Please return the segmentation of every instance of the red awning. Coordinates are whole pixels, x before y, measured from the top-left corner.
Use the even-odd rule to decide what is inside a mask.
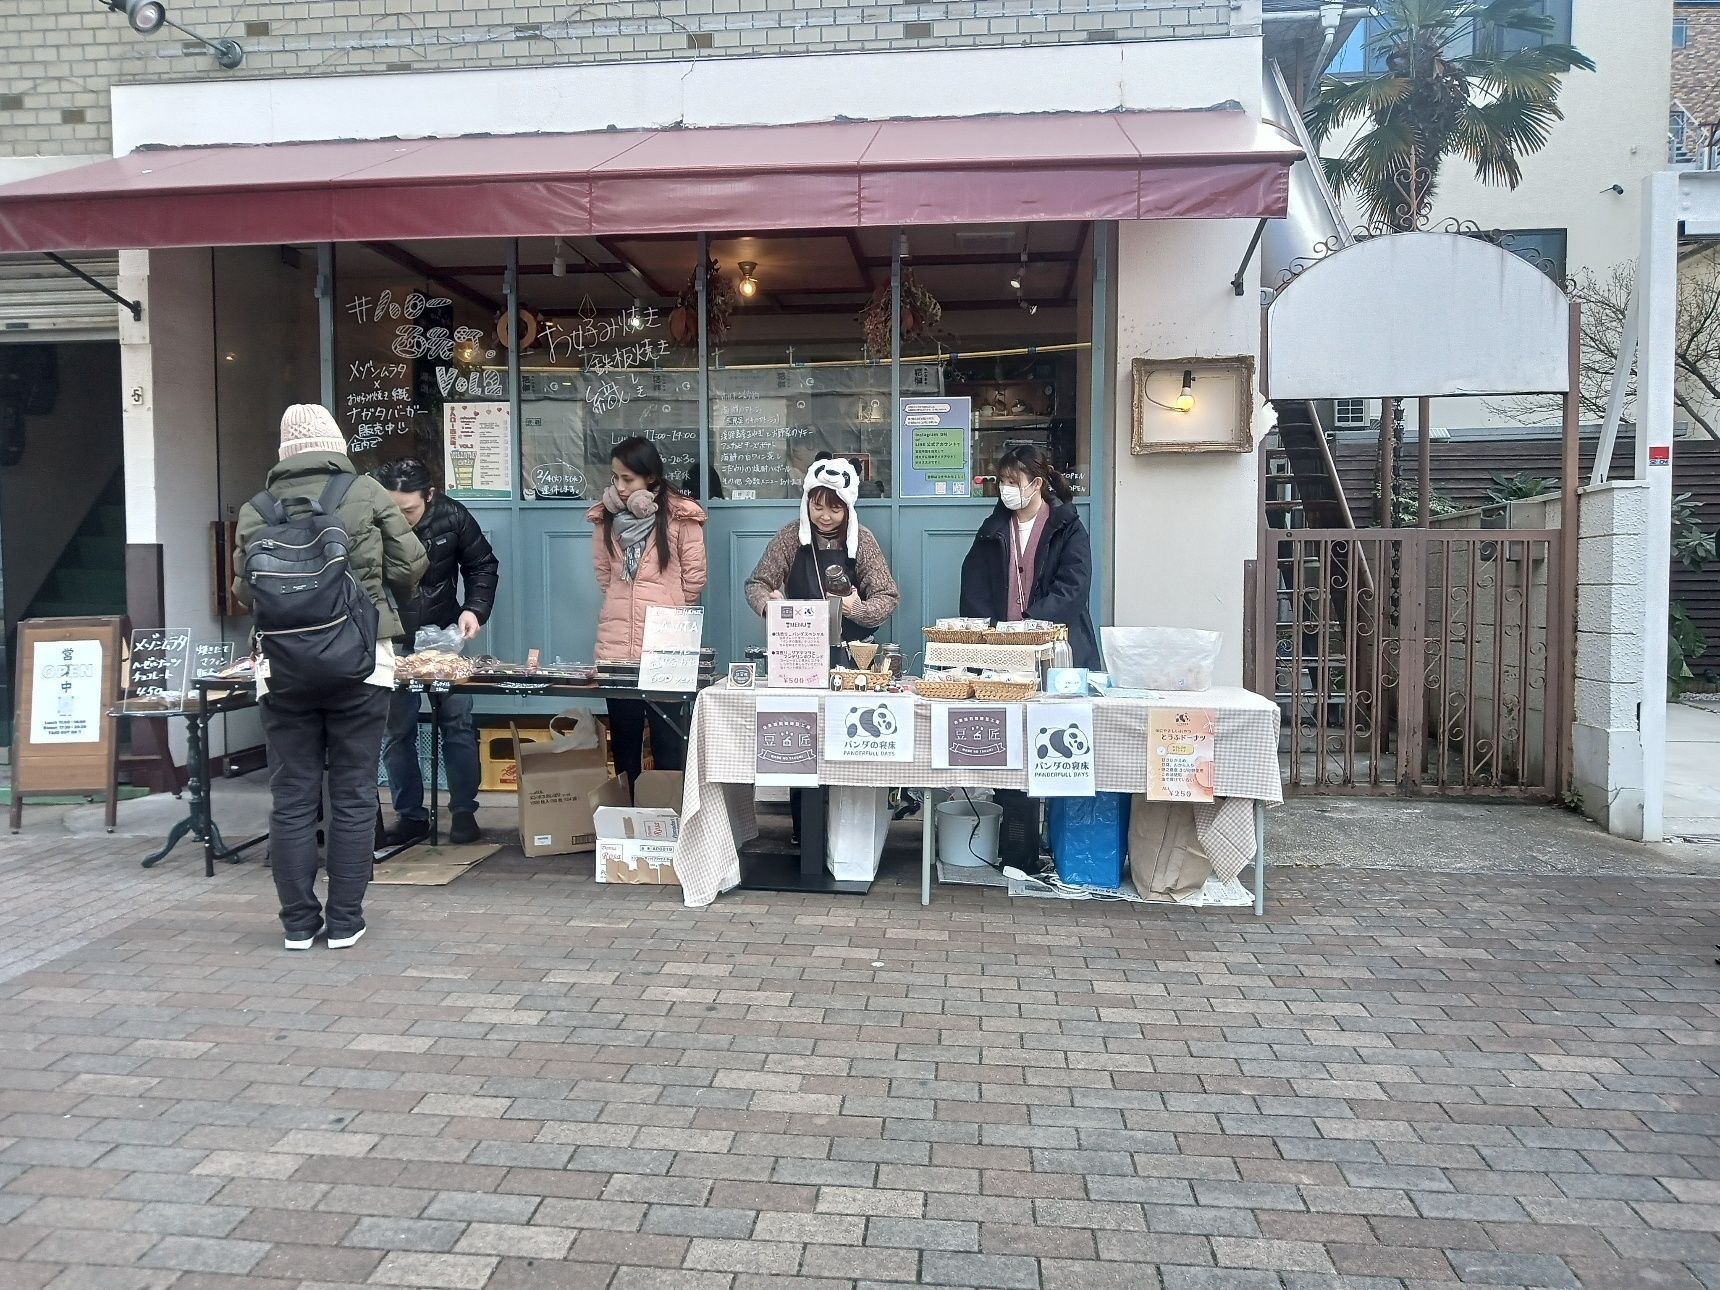
[[[569,236],[1089,219],[1266,218],[1286,213],[1288,168],[1303,154],[1293,142],[1238,110],[1032,115],[754,127],[184,148],[146,151],[0,187],[0,253],[460,237]]]

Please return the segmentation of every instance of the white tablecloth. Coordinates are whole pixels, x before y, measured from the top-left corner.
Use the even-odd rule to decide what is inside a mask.
[[[1093,699],[1098,790],[1134,794],[1146,791],[1148,714],[1152,709],[1196,708],[1215,712],[1215,803],[1195,806],[1197,831],[1219,879],[1233,880],[1255,857],[1253,801],[1281,802],[1282,790],[1278,757],[1279,709],[1269,700],[1242,689],[1218,688],[1198,693]],[[808,694],[803,691],[742,690],[721,682],[700,692],[690,735],[682,815],[675,865],[688,907],[702,907],[741,881],[738,848],[758,835],[754,814],[755,708],[758,694]],[[931,710],[935,701],[916,698],[914,762],[885,765],[850,762],[820,762],[820,782],[832,785],[1026,789],[1026,771],[933,770],[931,751]]]

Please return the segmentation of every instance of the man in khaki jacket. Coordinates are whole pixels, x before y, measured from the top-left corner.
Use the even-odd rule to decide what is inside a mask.
[[[367,679],[314,694],[272,695],[259,668],[259,707],[270,763],[270,852],[288,950],[307,950],[325,930],[330,948],[350,947],[364,934],[363,900],[370,880],[377,814],[377,768],[395,672],[391,641],[402,629],[386,591],[402,604],[412,599],[428,565],[425,550],[388,493],[374,479],[355,477],[334,513],[349,537],[349,570],[379,613],[376,668]],[[332,477],[356,474],[333,414],[316,404],[291,405],[282,416],[279,462],[268,474],[267,491],[277,499],[318,498]],[[323,793],[326,764],[329,807],[326,856],[328,887],[326,911],[315,893],[317,816]],[[244,570],[247,545],[267,524],[249,502],[238,516],[236,568]],[[232,588],[239,603],[251,608],[250,586],[240,573]]]

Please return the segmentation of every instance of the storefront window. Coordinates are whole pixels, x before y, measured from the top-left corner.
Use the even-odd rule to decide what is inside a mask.
[[[1081,495],[1088,491],[1090,466],[1091,249],[1087,224],[1036,224],[1032,225],[919,228],[908,231],[903,269],[902,389],[904,396],[936,394],[971,400],[971,466],[975,493],[995,497],[998,460],[1012,448],[1029,444],[1045,451]]]
[[[532,238],[520,240],[521,324],[521,490],[527,501],[596,500],[608,482],[610,449],[623,439],[644,434],[656,443],[672,483],[695,496],[703,496],[698,474],[700,424],[696,311],[676,306],[697,262],[697,238],[577,239]]]
[[[716,267],[708,289],[709,383],[712,469],[723,498],[740,501],[799,497],[805,471],[822,450],[851,459],[859,470],[863,496],[887,497],[892,483],[891,367],[887,333],[882,348],[869,346],[859,315],[876,288],[890,289],[889,243],[869,256],[858,237],[843,231],[711,237],[709,254]]]
[[[335,261],[335,411],[348,437],[350,453],[361,472],[397,458],[418,457],[442,478],[453,496],[511,498],[513,473],[503,289],[508,244],[494,240],[449,241],[340,245]]]

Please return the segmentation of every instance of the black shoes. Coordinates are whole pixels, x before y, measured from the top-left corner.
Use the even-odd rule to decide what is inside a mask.
[[[427,839],[430,831],[428,820],[415,820],[401,819],[384,834],[386,844],[390,849],[408,846]]]
[[[452,821],[449,833],[449,842],[454,845],[468,845],[480,840],[480,832],[473,812],[465,811],[455,811],[452,816]]]

